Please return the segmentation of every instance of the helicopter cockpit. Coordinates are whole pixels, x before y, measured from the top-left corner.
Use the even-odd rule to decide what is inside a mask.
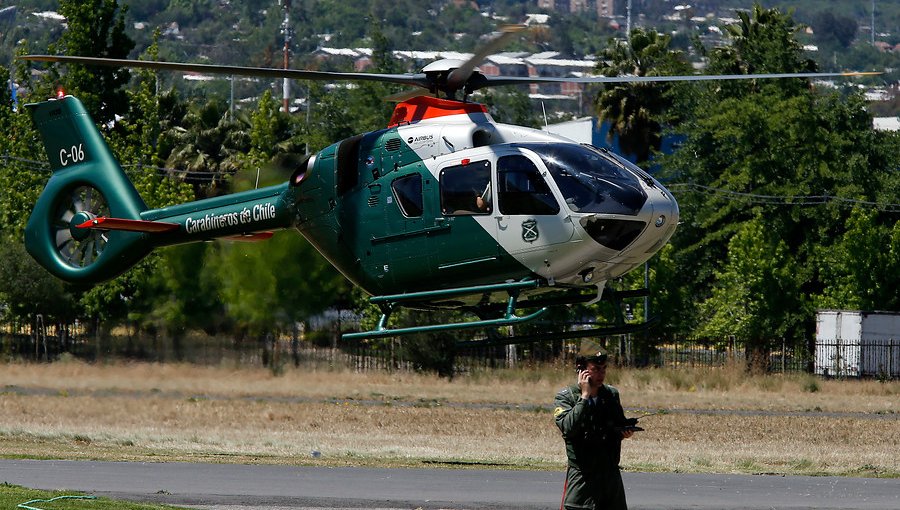
[[[446,217],[464,215],[470,216],[495,237],[505,251],[539,274],[563,284],[587,270],[604,279],[619,276],[620,268],[641,263],[652,255],[673,233],[678,220],[678,207],[672,196],[651,176],[635,165],[605,150],[589,145],[554,139],[500,144],[465,154],[468,158],[447,155],[437,163],[442,214]],[[468,260],[472,253],[461,254],[461,260]],[[591,238],[597,244],[580,242]]]
[[[636,215],[647,200],[647,196],[634,173],[626,169],[622,163],[603,151],[592,146],[566,143],[541,143],[537,144],[518,144],[518,146],[532,150],[542,159],[560,190],[569,209],[574,212],[628,215]]]
[[[570,215],[577,219],[589,236],[604,247],[617,252],[626,248],[642,234],[649,223],[653,222],[658,229],[665,224],[667,215],[673,220],[677,215],[677,207],[671,197],[663,193],[655,194],[662,189],[654,179],[637,166],[602,149],[585,144],[546,142],[513,144],[518,148],[530,150],[541,159],[561,194]],[[674,229],[666,228],[657,232],[666,239]],[[649,208],[645,206],[650,198],[648,190],[654,190],[654,195]],[[656,209],[655,219],[650,218]]]

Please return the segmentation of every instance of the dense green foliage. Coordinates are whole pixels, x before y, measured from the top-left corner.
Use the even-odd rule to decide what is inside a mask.
[[[900,220],[898,184],[900,161],[899,133],[875,132],[858,91],[835,92],[811,87],[803,80],[794,80],[795,84],[750,82],[729,86],[707,85],[693,87],[690,112],[674,130],[686,138],[677,152],[660,160],[668,178],[692,185],[679,194],[683,223],[673,241],[677,285],[693,296],[675,313],[682,323],[680,329],[719,338],[732,334],[761,346],[780,338],[801,342],[810,338],[814,310],[818,307],[900,310],[895,284],[899,260],[894,241]],[[742,17],[742,25],[730,34],[737,42],[726,50],[710,51],[710,67],[764,70],[768,72],[794,72],[808,67],[798,46],[791,41],[796,28],[788,14],[759,8]],[[838,197],[802,203],[795,197]],[[699,193],[702,185],[720,192]]]
[[[39,314],[44,323],[68,323],[76,318],[107,331],[120,323],[178,338],[189,328],[201,328],[209,332],[227,330],[260,335],[304,319],[328,306],[345,282],[299,235],[283,234],[260,246],[201,245],[169,248],[153,254],[122,276],[88,289],[67,286],[51,279],[23,252],[22,239],[24,224],[47,176],[35,159],[41,143],[24,109],[15,114],[8,107],[0,109],[0,122],[11,135],[0,140],[0,180],[11,185],[3,187],[0,233],[7,248],[0,269],[0,312],[5,320],[33,324]],[[35,99],[51,93],[60,82],[66,89],[92,98],[89,104],[96,119],[117,119],[100,125],[110,145],[148,206],[155,208],[262,184],[284,181],[286,171],[270,163],[274,156],[303,150],[313,132],[281,112],[270,94],[264,94],[253,113],[231,116],[221,100],[211,98],[203,103],[188,103],[175,91],[157,93],[157,79],[152,73],[138,72],[125,89],[126,80],[107,78],[107,71],[81,68],[72,73],[48,73],[29,84]],[[60,4],[74,30],[65,31],[61,50],[78,54],[115,55],[114,48],[130,49],[131,39],[123,40],[116,2],[105,2],[102,7],[111,14],[98,17],[78,1],[66,0]],[[99,41],[100,46],[84,49],[81,33],[119,34]],[[164,163],[184,171],[172,175],[159,174],[156,166]],[[149,58],[156,58],[156,44],[147,51]],[[4,89],[3,104],[10,105],[9,93]]]
[[[785,339],[802,344],[811,338],[815,308],[899,310],[897,277],[900,261],[896,238],[900,223],[900,135],[874,131],[866,105],[856,90],[832,91],[811,87],[807,79],[702,84],[609,86],[597,96],[598,116],[610,121],[623,146],[643,160],[658,144],[665,125],[682,140],[673,154],[657,158],[653,164],[676,186],[683,222],[672,242],[651,264],[652,309],[667,315],[659,334],[689,334],[721,340],[734,336],[763,351]],[[798,39],[801,29],[789,13],[756,5],[752,11],[738,13],[739,22],[726,28],[729,46],[697,47],[714,73],[813,72],[817,64],[807,58]],[[634,29],[630,46],[612,43],[603,53],[606,59],[599,68],[606,74],[683,74],[682,53],[670,47],[668,38]],[[641,284],[634,272],[625,278],[633,287]],[[824,197],[802,201],[799,197]]]
[[[816,307],[900,310],[900,134],[873,131],[865,102],[857,90],[822,90],[805,80],[611,86],[596,97],[599,114],[611,121],[625,148],[645,162],[657,148],[666,125],[684,140],[675,152],[653,162],[678,195],[683,221],[674,239],[650,263],[651,310],[664,316],[657,335],[737,336],[762,350],[781,337],[799,344],[809,340]],[[0,87],[0,216],[0,241],[7,247],[0,259],[0,314],[5,321],[66,323],[76,319],[108,329],[121,324],[179,339],[190,328],[258,339],[293,326],[339,301],[363,308],[363,298],[296,233],[286,232],[259,244],[200,244],[159,250],[123,276],[89,289],[66,286],[50,277],[23,253],[21,232],[48,174],[38,149],[42,145],[26,113],[11,111],[9,90]],[[385,84],[365,83],[352,87],[300,84],[312,105],[291,116],[280,111],[268,81],[235,82],[236,92],[258,95],[254,106],[231,110],[224,81],[206,87],[174,86],[173,76],[72,66],[33,76],[22,62],[0,68],[0,83],[7,83],[7,67],[31,95],[23,100],[44,98],[60,85],[83,98],[147,204],[156,207],[281,182],[289,175],[284,163],[360,132],[382,128],[392,108],[380,98],[399,90]],[[280,16],[272,1],[224,2],[201,0],[132,2],[63,0],[59,2],[20,2],[20,7],[57,8],[68,17],[68,30],[49,20],[12,26],[0,18],[0,62],[13,53],[47,50],[85,55],[198,60],[256,65],[278,63]],[[801,45],[808,36],[786,11],[755,6],[725,30],[725,44],[696,42],[688,47],[652,29],[634,29],[628,46],[609,38],[613,31],[592,17],[554,16],[549,28],[532,30],[516,49],[561,49],[573,55],[599,54],[604,74],[686,74],[690,58],[704,57],[711,73],[795,72],[828,67],[848,56],[882,66],[881,55],[861,47],[849,34],[850,22],[838,15],[807,15],[818,41],[842,56],[825,63],[812,61]],[[371,2],[363,8],[339,1],[308,0],[295,2],[295,59],[311,65],[342,66],[315,62],[307,55],[330,33],[329,46],[372,46],[375,72],[405,71],[387,57],[391,49],[455,49],[471,52],[477,36],[495,29],[495,20],[447,2]],[[497,90],[480,97],[498,121],[535,126],[537,117],[523,90]],[[402,347],[445,374],[448,361],[410,338]],[[526,12],[525,2],[493,2],[494,12],[520,19]],[[609,285],[627,289],[643,285],[643,274],[636,271]],[[136,20],[162,28],[153,36],[149,28],[130,30]],[[833,197],[799,205],[795,197]],[[634,316],[643,317],[643,304],[636,305]],[[566,317],[582,317],[582,308]]]

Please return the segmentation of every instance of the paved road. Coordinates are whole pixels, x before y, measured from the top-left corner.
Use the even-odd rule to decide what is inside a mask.
[[[0,460],[0,481],[39,489],[73,489],[96,495],[180,505],[200,506],[216,510],[329,508],[432,509],[558,509],[564,473],[498,470],[333,468],[172,463],[139,463],[72,461]],[[799,477],[732,475],[696,475],[641,473],[625,473],[624,477],[631,509],[860,509],[900,509],[900,480],[828,477]]]

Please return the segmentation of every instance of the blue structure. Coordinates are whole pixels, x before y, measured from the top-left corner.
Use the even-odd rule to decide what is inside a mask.
[[[608,139],[611,123],[607,122],[598,123],[598,117],[585,117],[578,119],[559,123],[547,126],[542,129],[571,139],[581,143],[589,143],[596,147],[606,148],[624,157],[630,161],[636,163],[636,155],[623,152],[617,134]],[[661,152],[665,154],[672,154],[679,144],[686,138],[682,135],[670,135],[663,136],[661,146]]]
[[[605,121],[599,125],[596,117],[592,117],[592,145],[599,147],[605,147],[621,155],[630,161],[636,163],[636,155],[623,152],[620,147],[618,135],[614,135],[611,139],[607,139],[610,129],[610,123]],[[660,149],[663,154],[669,154],[673,153],[679,143],[686,138],[682,135],[670,135],[663,136]]]
[[[12,110],[17,113],[17,85],[11,80],[9,80],[9,84],[11,95]]]

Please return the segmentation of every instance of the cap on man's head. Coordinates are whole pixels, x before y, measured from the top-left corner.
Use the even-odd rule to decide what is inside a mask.
[[[583,369],[582,367],[586,367],[587,363],[594,363],[600,365],[607,363],[608,357],[607,353],[601,351],[599,352],[593,353],[585,355],[578,355],[575,360],[576,368]]]

